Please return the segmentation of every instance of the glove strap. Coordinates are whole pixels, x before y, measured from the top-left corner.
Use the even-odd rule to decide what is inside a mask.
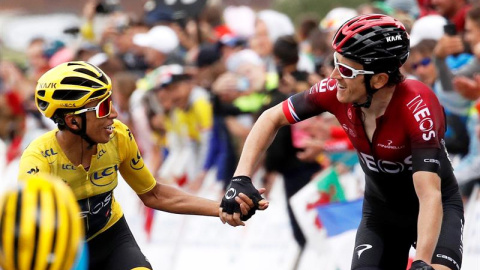
[[[236,176],[232,177],[231,181],[234,182],[242,182],[244,181],[249,182],[251,183],[252,181],[250,177],[242,175],[238,176]]]

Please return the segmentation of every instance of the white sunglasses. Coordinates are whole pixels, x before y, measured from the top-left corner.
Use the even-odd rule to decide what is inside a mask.
[[[346,78],[351,79],[355,78],[358,75],[371,74],[375,74],[373,71],[359,70],[353,68],[347,65],[340,63],[338,63],[336,55],[336,53],[334,53],[334,62],[335,70],[336,68],[339,72],[342,78]]]

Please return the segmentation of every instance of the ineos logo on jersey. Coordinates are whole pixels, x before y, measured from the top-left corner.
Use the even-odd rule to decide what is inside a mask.
[[[373,156],[360,152],[360,160],[366,165],[369,170],[376,172],[380,172],[392,174],[396,174],[401,173],[407,170],[412,170],[412,155],[408,156],[403,162],[395,162],[384,160],[376,160]]]
[[[337,81],[334,79],[327,78],[312,86],[309,91],[309,94],[319,93],[322,92],[326,92],[327,90],[331,91],[336,89]]]
[[[61,103],[60,106],[63,107],[71,108],[75,108],[77,107],[76,104],[72,103]]]
[[[432,138],[436,137],[433,129],[434,123],[431,117],[429,117],[431,114],[427,106],[424,102],[420,95],[418,95],[413,99],[406,105],[413,113],[415,119],[419,125],[419,129],[423,132],[422,138],[426,141],[430,140]]]
[[[226,192],[225,197],[227,199],[231,199],[235,197],[236,195],[236,190],[235,188],[231,188]]]

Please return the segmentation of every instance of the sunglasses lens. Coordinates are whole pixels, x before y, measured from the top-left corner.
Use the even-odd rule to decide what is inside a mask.
[[[338,64],[338,69],[342,76],[343,75],[345,77],[352,77],[353,73],[354,72],[350,69],[342,65]]]
[[[109,115],[111,111],[112,99],[110,95],[108,98],[104,100],[100,103],[99,104],[97,113],[99,118],[107,117]]]
[[[430,64],[431,60],[431,58],[424,58],[423,60],[422,58],[421,64],[424,66],[426,66]]]

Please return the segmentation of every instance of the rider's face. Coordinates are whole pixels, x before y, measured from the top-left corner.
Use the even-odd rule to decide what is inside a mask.
[[[102,118],[97,118],[95,111],[86,112],[87,125],[86,130],[87,135],[95,142],[100,143],[106,143],[110,140],[110,136],[113,132],[112,123],[113,125],[113,119],[117,118],[118,114],[113,105],[109,116]],[[97,100],[86,104],[84,108],[95,107],[101,101]]]
[[[337,80],[337,99],[342,103],[362,103],[366,101],[366,89],[364,83],[364,75],[358,75],[354,78],[346,78],[342,77],[338,68],[336,67],[332,72],[330,77]],[[363,70],[363,66],[360,64],[342,56],[342,55],[336,53],[337,61],[339,64],[343,64],[355,69],[359,70]]]

